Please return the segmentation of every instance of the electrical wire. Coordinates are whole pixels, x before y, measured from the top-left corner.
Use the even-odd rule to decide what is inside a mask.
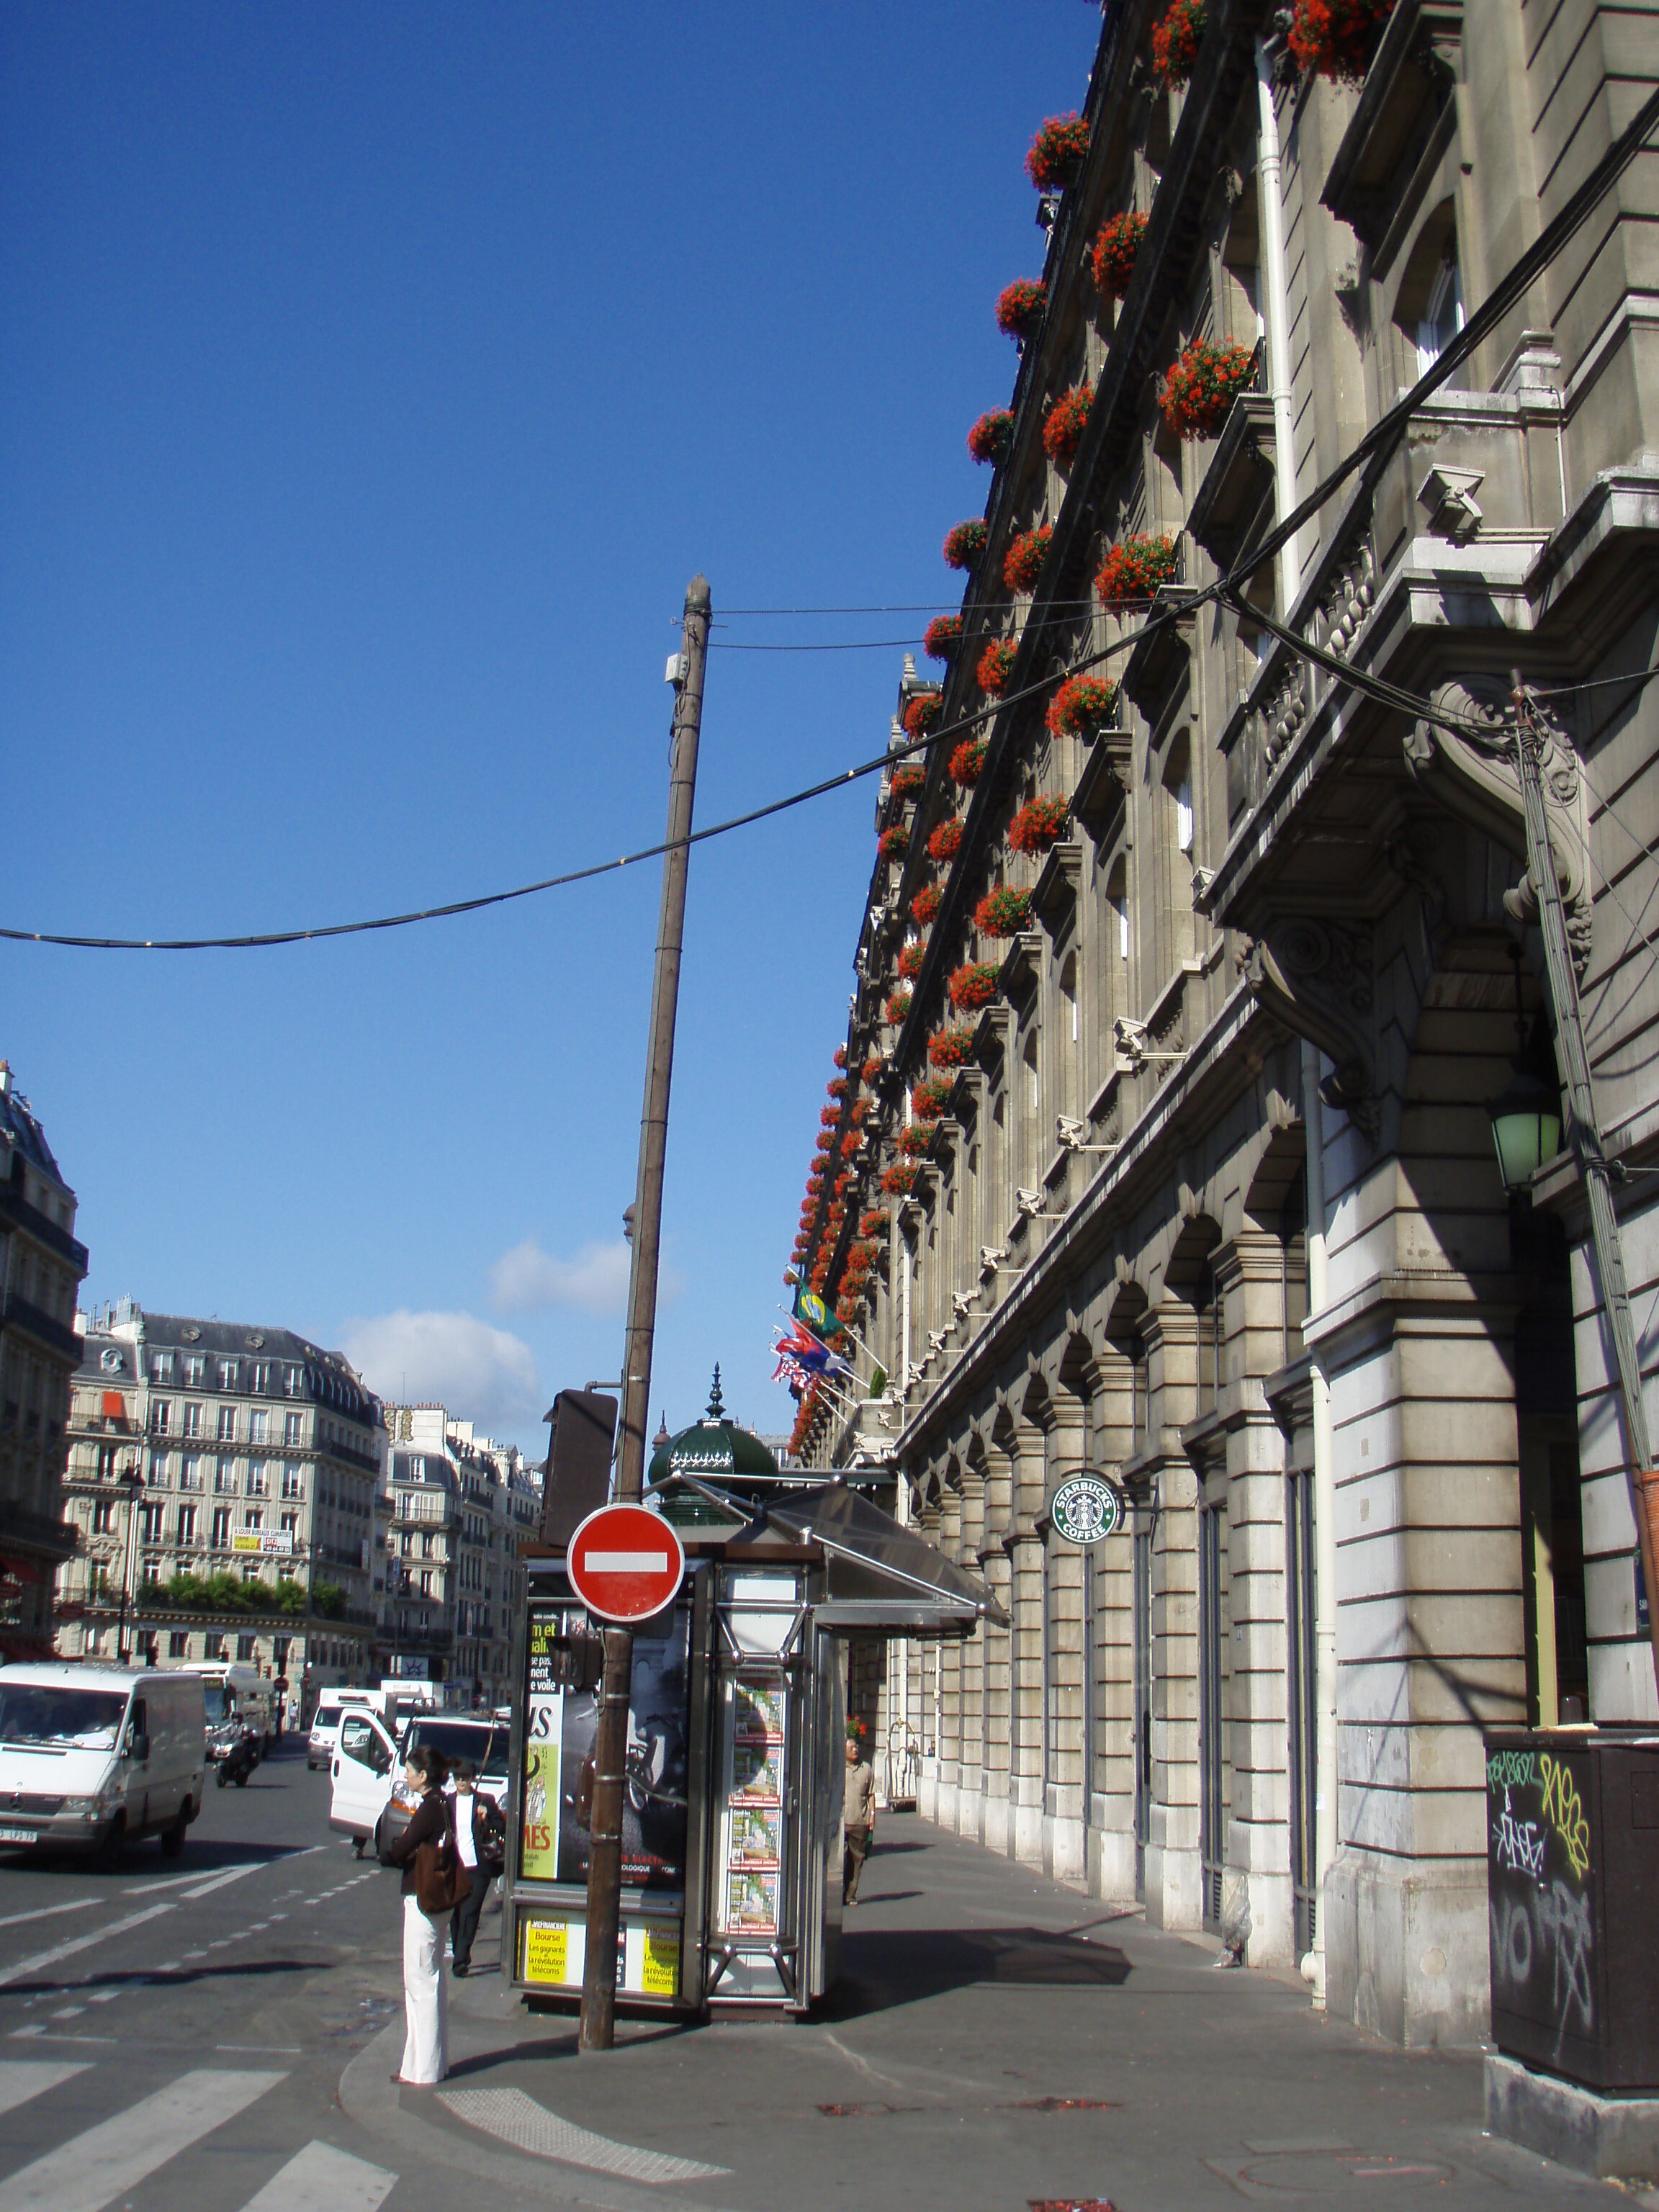
[[[1430,369],[1294,509],[1224,577],[1155,611],[1137,631],[1074,664],[1074,672],[1102,664],[1207,603],[1231,599],[1362,467],[1373,483],[1420,404],[1454,374],[1561,252],[1640,150],[1659,118],[1656,90],[1556,217],[1510,270]],[[666,854],[676,841],[662,841],[624,855],[506,890],[368,920],[238,935],[154,939],[32,931],[0,925],[0,940],[97,951],[180,951],[262,949],[393,929],[480,911],[607,874]],[[796,807],[885,768],[908,754],[930,750],[1020,702],[1048,690],[1051,674],[950,725],[778,799],[690,834],[685,845],[701,843]],[[1462,732],[1431,706],[1321,651],[1252,608],[1252,617],[1302,653],[1387,702]],[[726,617],[933,611],[929,606],[722,609]],[[1048,603],[1076,610],[1094,604],[1087,600]]]

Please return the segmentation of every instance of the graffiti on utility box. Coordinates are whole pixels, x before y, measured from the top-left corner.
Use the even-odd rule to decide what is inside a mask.
[[[1500,1748],[1489,1753],[1486,1768],[1491,1970],[1494,2012],[1544,2032],[1558,2060],[1568,2039],[1594,2039],[1596,2033],[1595,1918],[1593,1905],[1590,1824],[1571,1759],[1544,1750]]]

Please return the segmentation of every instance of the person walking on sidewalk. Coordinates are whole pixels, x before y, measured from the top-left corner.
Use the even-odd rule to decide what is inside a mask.
[[[404,1922],[403,1958],[406,2038],[401,2069],[393,2079],[409,2086],[431,2086],[447,2075],[447,1990],[441,1971],[442,1929],[452,1909],[447,1892],[453,1887],[457,1853],[451,1804],[443,1790],[447,1767],[440,1753],[428,1746],[410,1751],[404,1764],[404,1780],[420,1802],[402,1834],[381,1847],[382,1863],[401,1866]],[[443,1905],[434,1912],[432,1908],[434,1883],[446,1890]]]
[[[457,1760],[453,1770],[454,1792],[453,1814],[457,1845],[462,1864],[471,1872],[471,1887],[451,1916],[452,1972],[456,1978],[465,1978],[470,1972],[471,1955],[482,1911],[491,1881],[503,1871],[505,1848],[505,1826],[498,1805],[487,1795],[476,1789],[476,1770],[470,1760]]]
[[[855,1905],[862,1866],[873,1842],[876,1808],[876,1786],[872,1766],[864,1755],[857,1735],[849,1730],[846,1744],[844,1812],[843,1905]]]

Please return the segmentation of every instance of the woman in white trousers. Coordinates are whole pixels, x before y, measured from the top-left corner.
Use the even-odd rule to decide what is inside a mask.
[[[443,1789],[447,1769],[439,1753],[422,1747],[410,1753],[404,1767],[405,1781],[421,1801],[404,1831],[381,1854],[386,1863],[401,1865],[404,1923],[403,1957],[406,2037],[401,2069],[392,2079],[408,2086],[431,2086],[447,2075],[447,1985],[442,1972],[442,1942],[448,1911],[434,1917],[422,1910],[416,1893],[416,1854],[422,1843],[438,1843],[447,1831],[451,1815]]]

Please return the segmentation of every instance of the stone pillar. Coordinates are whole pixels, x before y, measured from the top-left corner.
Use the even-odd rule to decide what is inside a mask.
[[[1168,1929],[1197,1929],[1202,1925],[1200,1818],[1198,1639],[1198,1481],[1179,1438],[1179,1429],[1193,1418],[1196,1397],[1196,1318],[1191,1306],[1171,1297],[1150,1310],[1141,1328],[1148,1358],[1152,1449],[1141,1455],[1140,1467],[1154,1481],[1158,1511],[1152,1565],[1153,1792],[1146,1862],[1146,1907],[1148,1924]]]
[[[963,1719],[960,1684],[965,1647],[953,1641],[940,1644],[936,1663],[943,1668],[944,1681],[938,1736],[931,1762],[935,1778],[932,1804],[921,1808],[944,1827],[956,1829]],[[949,1468],[939,1509],[939,1540],[945,1556],[958,1565],[963,1562],[963,1496],[950,1479],[961,1480],[954,1466]],[[925,1742],[932,1733],[933,1723],[928,1707],[928,1687],[924,1686],[921,1726]],[[930,1653],[922,1646],[925,1679]]]
[[[1133,1612],[1133,1537],[1127,1528],[1094,1548],[1094,1741],[1090,1757],[1087,1885],[1091,1894],[1112,1901],[1133,1902],[1136,1897]],[[1096,1356],[1099,1385],[1091,1403],[1093,1425],[1092,1464],[1109,1474],[1131,1453],[1131,1364],[1110,1342]]]
[[[1088,1404],[1073,1392],[1062,1389],[1053,1398],[1045,1430],[1046,1454],[1043,1528],[1047,1581],[1046,1710],[1044,1718],[1047,1777],[1042,1810],[1042,1864],[1054,1880],[1083,1887],[1087,1878],[1084,1672],[1092,1657],[1085,1650],[1084,1553],[1059,1536],[1048,1518],[1048,1506],[1057,1486],[1086,1463]]]
[[[1044,1540],[1038,1528],[1045,1506],[1045,1457],[1042,1430],[1022,1419],[1015,1430],[1012,1527],[1006,1540],[1010,1565],[1013,1639],[1008,1790],[1009,1830],[1004,1846],[1011,1856],[1035,1866],[1043,1863],[1043,1680]]]
[[[988,1735],[986,1707],[987,1682],[993,1646],[1005,1633],[983,1621],[974,1637],[960,1647],[958,1697],[957,1832],[982,1840]],[[962,1462],[959,1555],[963,1563],[986,1579],[994,1595],[1006,1596],[988,1573],[986,1529],[987,1465],[982,1450]]]
[[[981,1805],[979,1839],[991,1849],[1009,1853],[1012,1844],[1009,1805],[1016,1622],[1011,1554],[1014,1464],[1006,1449],[987,1444],[983,1522],[980,1555],[981,1571],[993,1594],[1015,1626],[1008,1630],[986,1626],[981,1701],[982,1736]]]

